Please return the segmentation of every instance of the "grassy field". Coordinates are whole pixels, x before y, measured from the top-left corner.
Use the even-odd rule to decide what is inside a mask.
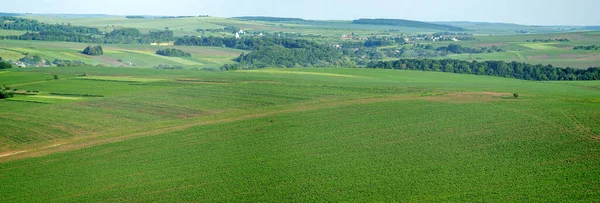
[[[36,41],[30,41],[3,40],[0,43],[0,56],[7,60],[17,60],[23,57],[26,52],[32,55],[38,55],[44,59],[51,61],[55,59],[82,61],[89,64],[95,65],[137,67],[151,67],[162,64],[167,65],[203,68],[206,67],[218,68],[224,64],[233,63],[232,59],[237,57],[244,51],[234,49],[215,47],[177,47],[177,49],[183,50],[192,54],[191,58],[166,57],[155,54],[156,50],[167,48],[173,48],[173,46],[131,45],[102,45],[105,52],[103,56],[89,56],[81,53],[83,49],[90,44],[80,43],[58,42]],[[134,64],[129,66],[127,62]]]
[[[577,50],[573,50],[573,47],[581,45],[595,45],[600,39],[600,32],[577,32],[575,33],[543,34],[531,35],[495,36],[482,36],[473,41],[467,41],[458,43],[464,46],[479,47],[485,47],[496,46],[508,51],[503,52],[476,54],[468,54],[448,55],[449,58],[465,60],[491,60],[514,61],[536,64],[542,64],[544,65],[551,64],[558,67],[568,67],[584,69],[591,67],[600,67],[600,52],[596,51]],[[570,40],[569,42],[526,42],[526,40],[541,39],[559,39],[566,38]],[[451,42],[441,42],[433,44],[439,46],[450,44]]]
[[[247,71],[217,72],[98,67],[14,69],[0,74],[0,80],[10,86],[40,91],[36,96],[21,95],[0,103],[0,202],[34,202],[47,201],[70,202],[93,201],[129,202],[164,201],[248,201],[252,202],[309,201],[447,201],[456,202],[557,201],[595,201],[599,198],[600,154],[598,144],[600,137],[600,82],[535,82],[493,77],[429,72],[357,69],[271,69]],[[50,74],[60,74],[61,80],[47,80]],[[514,99],[512,93],[520,93],[519,99]],[[100,95],[104,97],[89,97],[76,95]],[[86,77],[78,76],[85,71]]]
[[[600,31],[585,32],[575,27],[561,26],[531,26],[511,24],[459,22],[444,22],[448,24],[466,28],[476,39],[472,41],[448,42],[416,41],[416,43],[432,44],[437,47],[452,43],[470,47],[483,47],[496,46],[508,51],[500,53],[470,54],[452,55],[442,58],[449,58],[467,60],[494,60],[513,61],[584,69],[586,68],[600,66],[600,52],[573,50],[574,45],[593,45],[600,41]],[[442,31],[438,30],[393,26],[352,24],[351,21],[298,21],[278,22],[250,21],[216,17],[199,17],[168,19],[128,19],[122,16],[66,17],[59,15],[33,15],[22,17],[34,19],[47,23],[61,23],[95,27],[106,32],[110,32],[117,28],[130,27],[139,29],[144,33],[151,30],[171,30],[179,37],[189,35],[195,36],[203,34],[196,31],[198,29],[218,29],[227,26],[234,26],[250,32],[279,33],[277,32],[302,34],[307,39],[325,43],[339,43],[341,36],[353,34],[360,37],[379,36],[398,37],[419,34],[429,34]],[[231,59],[240,55],[243,51],[239,50],[217,48],[177,47],[191,53],[194,57],[187,59],[163,57],[154,54],[157,49],[166,48],[141,45],[105,45],[106,55],[99,57],[84,56],[80,52],[87,44],[48,42],[4,41],[0,42],[0,56],[9,60],[17,60],[25,53],[37,54],[52,60],[57,58],[83,61],[87,63],[111,66],[128,66],[127,61],[138,67],[150,67],[163,64],[202,68],[207,67],[213,68],[232,63]],[[525,41],[536,39],[557,39],[566,37],[570,42],[557,42],[539,43]],[[233,37],[232,33],[222,32],[220,33],[205,33],[205,35]],[[0,30],[0,35],[23,34],[18,31],[8,31]],[[309,37],[305,35],[315,35],[320,37]]]

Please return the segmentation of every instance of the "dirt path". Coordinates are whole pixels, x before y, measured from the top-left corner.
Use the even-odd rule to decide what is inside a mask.
[[[60,140],[66,143],[56,144],[50,146],[32,149],[10,152],[4,154],[0,154],[0,163],[12,160],[43,156],[59,152],[64,152],[100,145],[128,140],[136,138],[150,136],[179,131],[194,127],[208,125],[233,122],[282,114],[308,111],[338,107],[360,104],[364,104],[391,101],[411,100],[416,98],[405,95],[397,95],[388,97],[370,98],[336,101],[326,101],[316,104],[303,104],[294,106],[288,109],[273,111],[262,113],[251,114],[235,117],[206,121],[195,122],[186,124],[170,126],[142,132],[133,133],[115,137],[102,138],[102,135],[93,137],[82,137],[69,141]]]
[[[510,52],[515,54],[519,59],[519,60],[523,61],[524,60],[523,56],[519,53],[515,51],[510,51]]]
[[[456,94],[450,94],[443,96],[429,96],[421,97],[413,95],[398,95],[383,97],[364,98],[347,100],[326,100],[295,105],[287,109],[277,110],[251,114],[234,117],[205,121],[200,121],[184,124],[164,127],[142,132],[132,133],[114,137],[104,137],[102,135],[87,137],[79,137],[72,140],[60,140],[61,144],[55,144],[50,146],[32,149],[5,153],[0,155],[0,163],[12,160],[33,157],[45,156],[53,153],[70,151],[90,147],[133,139],[141,137],[151,136],[184,130],[193,127],[233,122],[256,118],[272,116],[280,114],[310,111],[361,104],[366,104],[393,101],[421,100],[447,102],[443,99],[461,100]],[[495,98],[493,94],[485,92],[472,93],[471,94],[487,96],[491,98]],[[474,102],[483,102],[492,100],[478,100]],[[462,98],[470,100],[473,98]]]

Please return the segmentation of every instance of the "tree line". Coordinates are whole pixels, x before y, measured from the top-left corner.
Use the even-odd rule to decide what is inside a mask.
[[[368,68],[396,69],[403,70],[413,70],[430,71],[454,73],[466,74],[485,75],[527,80],[546,81],[550,80],[554,81],[571,80],[600,80],[600,68],[596,67],[585,69],[561,68],[550,65],[545,66],[540,64],[536,65],[516,62],[492,61],[479,62],[475,61],[471,62],[451,59],[438,60],[426,59],[402,59],[394,61],[388,61],[372,62],[368,64]]]
[[[500,52],[504,52],[504,50],[495,46],[487,47],[476,48],[466,47],[456,44],[449,44],[451,45],[439,47],[435,50],[439,51],[444,52],[451,54],[475,53],[487,53]]]
[[[544,43],[556,41],[559,42],[569,42],[570,40],[566,38],[558,38],[556,39],[540,39],[526,40],[526,42],[544,42]]]
[[[177,57],[191,57],[191,55],[189,52],[185,52],[181,50],[168,48],[166,49],[164,49],[156,51],[156,54],[164,56]]]
[[[225,47],[246,50],[256,50],[273,46],[282,46],[288,48],[311,48],[319,47],[323,46],[318,43],[302,39],[296,39],[276,37],[246,37],[239,39],[234,38],[236,37],[206,37],[186,36],[182,38],[178,38],[175,42],[175,45],[182,46],[206,46]]]
[[[598,45],[591,45],[587,46],[576,46],[572,49],[577,50],[599,50],[600,48],[600,46]]]
[[[0,39],[30,40],[53,41],[77,42],[84,43],[92,43],[115,44],[149,44],[155,42],[166,42],[175,40],[175,38],[172,31],[168,30],[160,31],[151,31],[147,34],[143,34],[138,30],[134,28],[124,28],[120,29],[116,29],[111,32],[104,35],[94,35],[57,31],[43,31],[35,33],[29,32],[17,37],[11,36],[0,37]]]
[[[103,34],[100,30],[96,28],[81,26],[72,26],[69,24],[66,25],[62,24],[49,24],[40,22],[36,20],[7,16],[0,16],[1,29],[10,30],[16,30],[38,32],[48,31],[59,32],[71,33],[90,34]]]

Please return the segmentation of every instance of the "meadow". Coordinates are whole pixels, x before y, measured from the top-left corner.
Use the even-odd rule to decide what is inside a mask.
[[[91,65],[98,65],[118,67],[118,66],[129,67],[152,67],[158,65],[166,65],[203,68],[208,67],[217,68],[225,64],[234,63],[232,59],[239,56],[244,51],[234,49],[215,47],[176,47],[192,54],[192,57],[188,58],[167,57],[154,54],[157,50],[174,46],[161,46],[120,44],[114,45],[102,45],[105,52],[103,56],[91,56],[81,53],[89,44],[84,43],[33,41],[3,40],[0,43],[0,55],[6,60],[17,60],[21,58],[26,54],[37,55],[51,62],[56,59],[63,60],[72,60],[81,61]]]
[[[433,72],[356,68],[292,68],[219,71],[220,66],[236,63],[233,59],[249,51],[220,47],[176,46],[179,50],[191,53],[192,57],[167,57],[155,54],[157,50],[175,47],[137,44],[103,44],[104,56],[90,56],[80,53],[90,44],[65,42],[0,40],[0,58],[16,61],[27,55],[37,55],[47,60],[76,60],[91,65],[86,67],[31,67],[0,70],[0,83],[17,94],[0,102],[0,202],[369,202],[593,202],[600,199],[600,148],[600,83],[596,81],[527,81],[508,78]],[[465,60],[502,60],[578,68],[600,66],[600,51],[573,50],[574,46],[598,44],[600,32],[576,32],[577,28],[484,23],[447,22],[470,30],[476,40],[455,42],[416,41],[438,47],[456,43],[466,47],[499,47],[506,52],[449,55],[444,57]],[[52,24],[57,23],[96,27],[105,32],[124,27],[136,28],[145,33],[152,30],[172,30],[177,37],[200,34],[195,29],[221,29],[227,26],[234,26],[250,32],[301,34],[298,38],[324,43],[342,43],[341,35],[396,37],[402,35],[431,34],[441,30],[375,25],[359,25],[346,21],[314,21],[310,20],[278,22],[248,21],[230,18],[204,17],[165,19],[128,19],[122,16],[31,15],[26,17]],[[526,40],[568,38],[568,42],[530,42]],[[0,30],[0,35],[18,35],[24,32]],[[207,35],[232,37],[232,33],[218,32]],[[159,65],[177,66],[177,69],[152,68]],[[393,45],[382,49],[413,45]]]
[[[600,134],[600,82],[534,82],[495,77],[411,71],[322,68],[276,69],[218,72],[99,67],[51,67],[12,70],[0,74],[0,80],[10,86],[40,91],[37,96],[19,95],[16,100],[0,101],[0,182],[0,202],[28,202],[51,201],[70,202],[91,201],[134,202],[157,201],[467,201],[595,201],[600,195],[596,178],[600,176],[598,143]],[[23,97],[61,101],[36,103],[17,100]],[[60,74],[60,80],[47,79],[53,74]],[[75,96],[89,94],[103,97]]]

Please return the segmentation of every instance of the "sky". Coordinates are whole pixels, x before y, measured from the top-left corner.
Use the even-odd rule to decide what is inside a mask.
[[[222,17],[249,16],[262,16],[295,17],[319,20],[349,20],[361,18],[395,18],[424,21],[460,21],[513,23],[531,25],[600,25],[600,0],[298,0],[292,1],[270,0],[1,0],[0,12],[14,13],[59,14],[101,14],[124,15],[169,15],[173,16],[188,15],[208,15]]]

